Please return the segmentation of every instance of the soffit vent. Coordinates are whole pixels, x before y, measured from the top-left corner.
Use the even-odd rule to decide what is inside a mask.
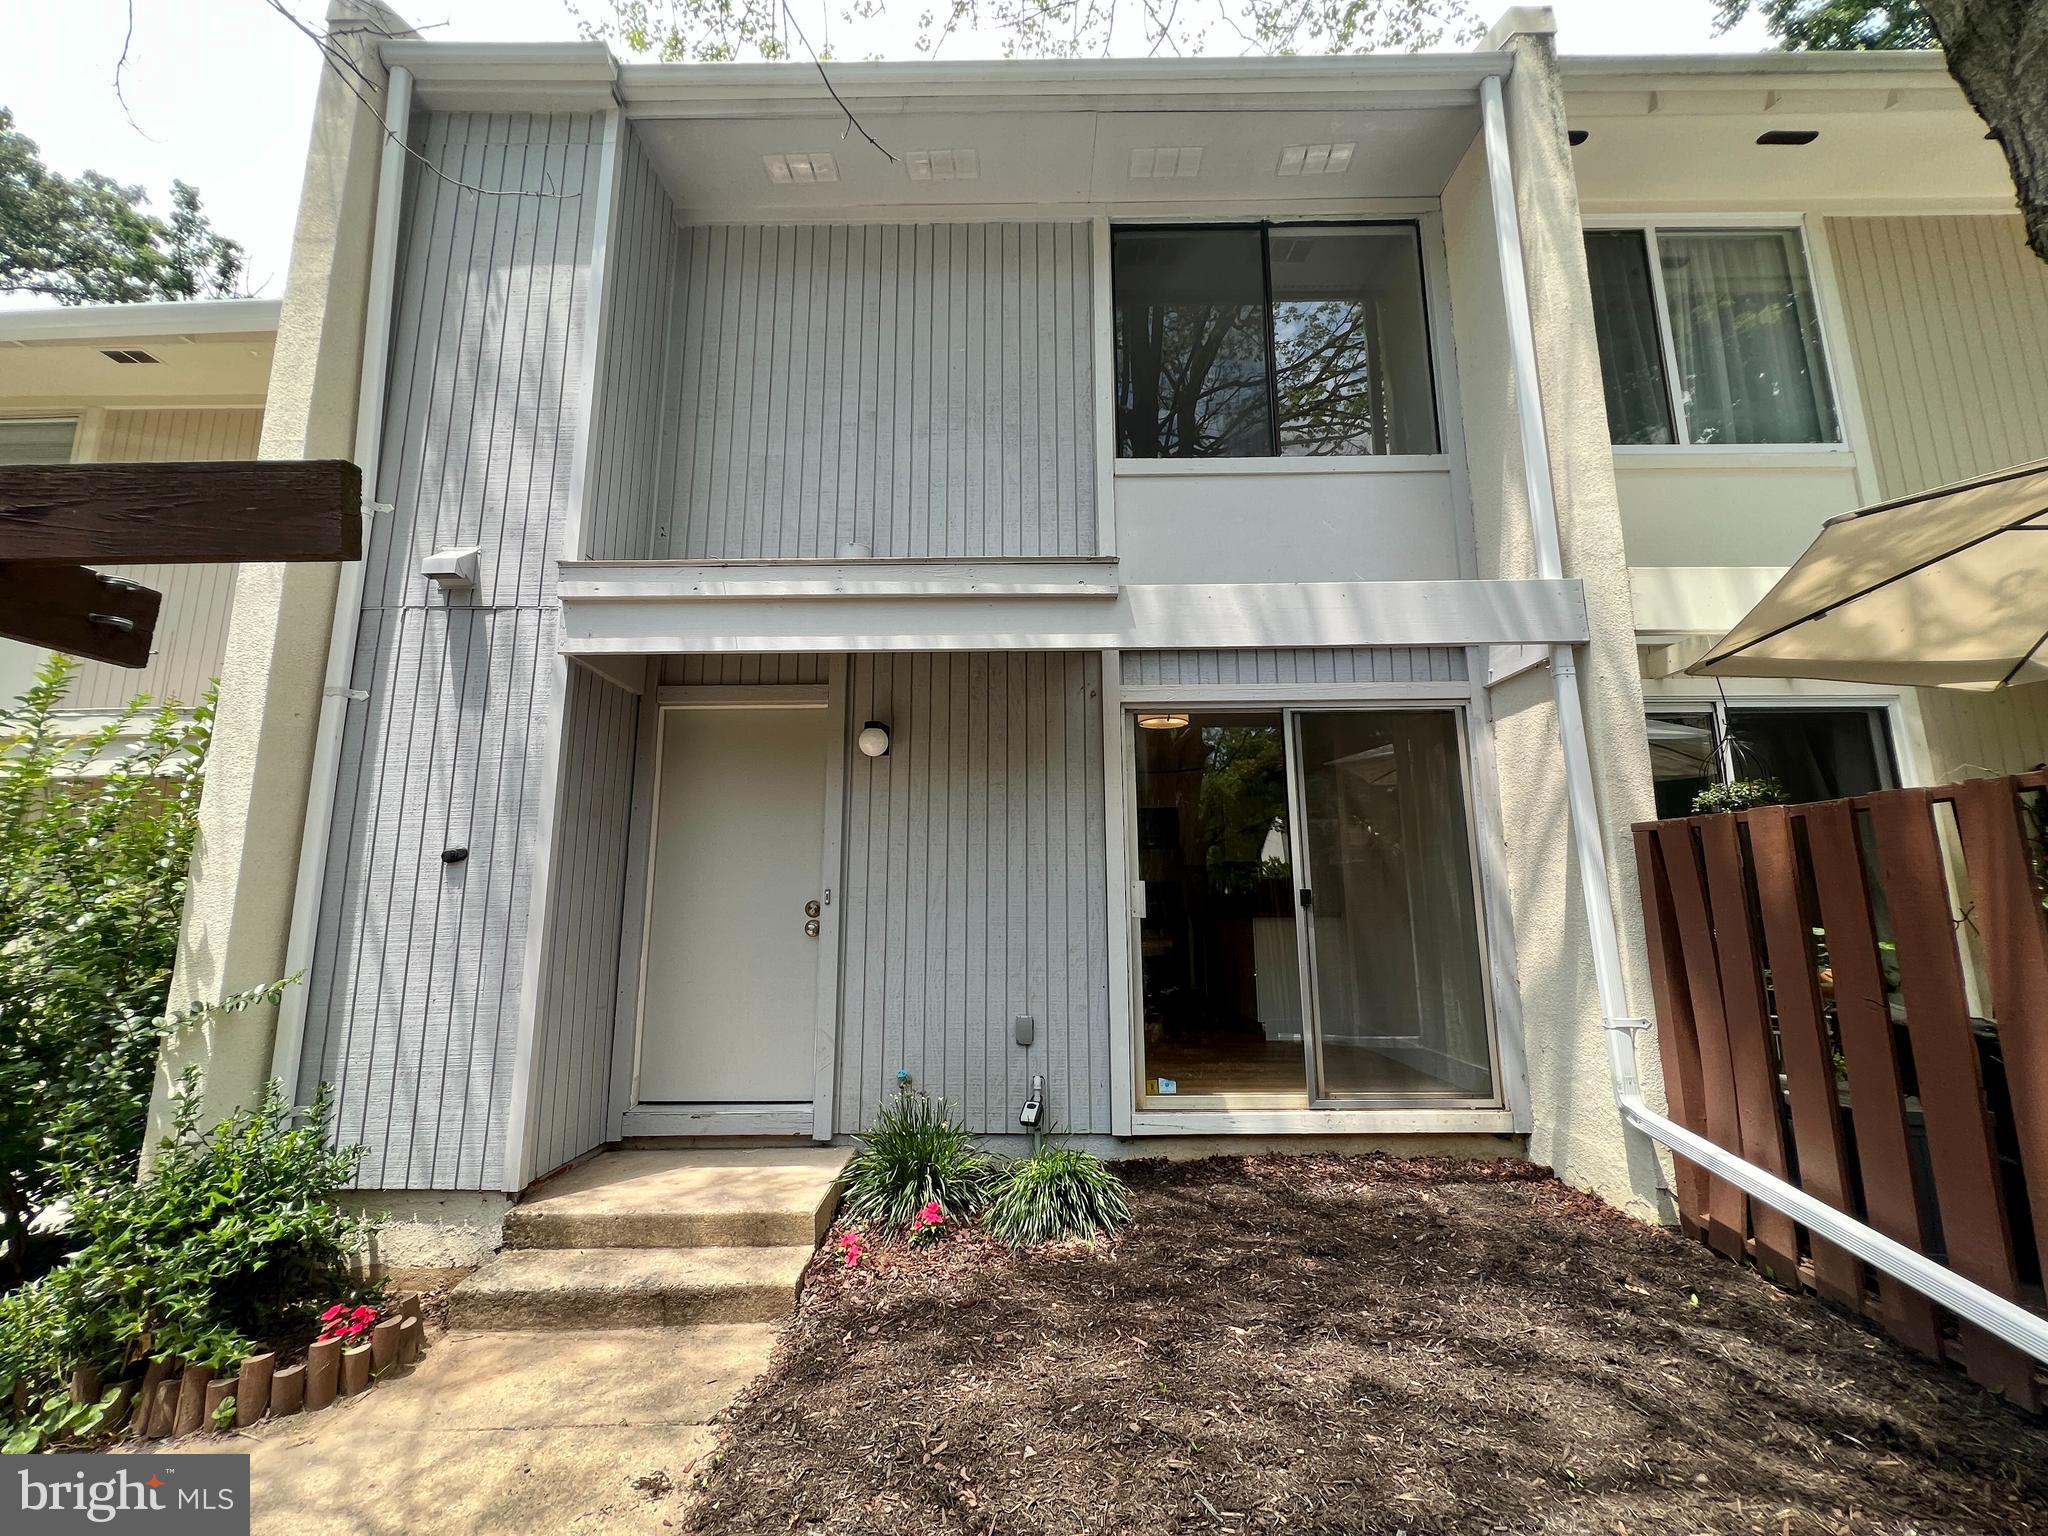
[[[1136,148],[1130,154],[1129,173],[1130,179],[1192,179],[1198,175],[1203,152],[1201,146],[1183,147]]]
[[[903,156],[908,178],[914,182],[959,180],[966,181],[979,180],[978,151],[971,149],[907,150]]]
[[[835,156],[827,152],[771,154],[762,156],[768,180],[776,185],[831,183],[840,180]]]
[[[128,365],[161,364],[161,359],[147,352],[134,349],[102,349],[103,355],[118,364]]]
[[[1356,150],[1356,142],[1290,146],[1283,149],[1276,172],[1282,177],[1338,175],[1348,171]]]

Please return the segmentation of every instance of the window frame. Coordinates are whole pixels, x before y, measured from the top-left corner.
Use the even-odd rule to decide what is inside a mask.
[[[1495,869],[1488,822],[1498,808],[1488,797],[1481,771],[1477,693],[1451,685],[1197,685],[1119,690],[1111,705],[1122,737],[1113,754],[1124,818],[1121,838],[1134,896],[1122,913],[1130,955],[1125,990],[1130,1012],[1131,1088],[1136,1134],[1203,1134],[1367,1131],[1373,1129],[1482,1130],[1515,1114],[1519,1089],[1509,1073],[1522,1070],[1519,1012],[1504,1008],[1500,967],[1503,939],[1487,876]],[[1262,1103],[1257,1095],[1148,1093],[1144,1013],[1143,903],[1137,794],[1139,714],[1164,709],[1190,713],[1268,711],[1279,717],[1286,784],[1289,855],[1297,888],[1309,878],[1297,718],[1310,713],[1442,712],[1455,718],[1475,924],[1476,960],[1486,1018],[1491,1097],[1426,1097],[1388,1093],[1319,1095],[1321,1064],[1311,925],[1302,921],[1297,889],[1295,948],[1303,1012],[1304,1097],[1297,1103],[1291,1093]]]
[[[1213,467],[1259,465],[1360,467],[1440,462],[1451,451],[1452,433],[1444,408],[1444,367],[1439,358],[1437,298],[1431,276],[1428,220],[1422,212],[1392,212],[1385,214],[1299,215],[1280,218],[1242,219],[1204,217],[1109,220],[1105,272],[1108,281],[1109,401],[1112,459],[1120,473],[1128,466],[1184,465]],[[1271,253],[1273,230],[1382,228],[1404,226],[1412,235],[1435,447],[1429,452],[1282,455]],[[1260,237],[1264,348],[1269,451],[1263,455],[1130,457],[1123,454],[1121,412],[1117,394],[1119,340],[1114,246],[1123,233],[1198,233],[1257,229]]]
[[[1854,711],[1869,715],[1879,764],[1891,781],[1881,787],[1885,791],[1909,786],[1914,779],[1906,757],[1901,696],[1895,694],[1727,695],[1717,691],[1711,694],[1659,694],[1646,692],[1643,701],[1645,732],[1651,715],[1702,714],[1712,716],[1718,748],[1714,754],[1717,784],[1728,784],[1737,777],[1729,731],[1729,712],[1797,711],[1827,713]]]
[[[1665,394],[1675,440],[1667,444],[1609,444],[1612,453],[1632,455],[1715,455],[1852,456],[1850,401],[1843,391],[1829,316],[1832,296],[1804,216],[1790,213],[1642,214],[1586,215],[1581,218],[1582,232],[1634,231],[1644,240],[1664,375]],[[1793,238],[1806,271],[1821,372],[1830,394],[1835,436],[1824,441],[1781,443],[1703,443],[1694,441],[1678,391],[1680,372],[1663,273],[1660,233],[1787,233]]]
[[[0,414],[0,432],[11,426],[24,426],[68,424],[72,429],[68,455],[64,460],[47,462],[77,463],[80,437],[84,429],[84,416],[78,412],[47,413],[8,415]]]

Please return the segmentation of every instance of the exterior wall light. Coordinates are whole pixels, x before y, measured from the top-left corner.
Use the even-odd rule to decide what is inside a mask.
[[[890,752],[891,738],[889,730],[882,722],[871,720],[862,725],[857,737],[857,745],[862,754],[870,758],[883,758]]]
[[[1146,712],[1142,711],[1137,714],[1137,723],[1140,728],[1155,730],[1167,730],[1184,728],[1190,724],[1190,715],[1183,711],[1162,711]]]

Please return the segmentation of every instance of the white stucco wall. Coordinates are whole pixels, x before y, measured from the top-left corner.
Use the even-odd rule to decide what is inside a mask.
[[[1654,813],[1620,511],[1606,426],[1588,287],[1553,50],[1547,32],[1523,30],[1500,40],[1516,57],[1505,95],[1534,330],[1559,512],[1565,572],[1584,581],[1593,641],[1580,655],[1581,690],[1632,1004],[1647,1013],[1649,994],[1629,828]],[[1564,774],[1548,668],[1538,666],[1492,689],[1491,699],[1533,1121],[1529,1153],[1569,1181],[1640,1215],[1664,1216],[1663,1171],[1650,1142],[1624,1131],[1611,1099],[1587,921],[1571,850]],[[1481,577],[1531,578],[1536,572],[1483,146],[1476,142],[1444,192],[1444,214]],[[1646,1093],[1661,1103],[1661,1077],[1652,1044],[1641,1051]],[[1548,11],[1516,12],[1523,27],[1546,26]]]

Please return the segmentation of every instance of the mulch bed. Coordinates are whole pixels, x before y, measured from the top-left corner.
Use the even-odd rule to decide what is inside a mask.
[[[1015,1255],[968,1234],[921,1252],[884,1247],[848,1273],[826,1246],[772,1370],[729,1411],[719,1455],[698,1475],[688,1518],[702,1532],[1017,1533],[1512,1533],[2000,1533],[2048,1531],[2048,1428],[1810,1297],[1795,1296],[1673,1234],[1637,1224],[1524,1164],[1320,1156],[1121,1164],[1132,1185],[1137,1225],[1114,1244]]]

